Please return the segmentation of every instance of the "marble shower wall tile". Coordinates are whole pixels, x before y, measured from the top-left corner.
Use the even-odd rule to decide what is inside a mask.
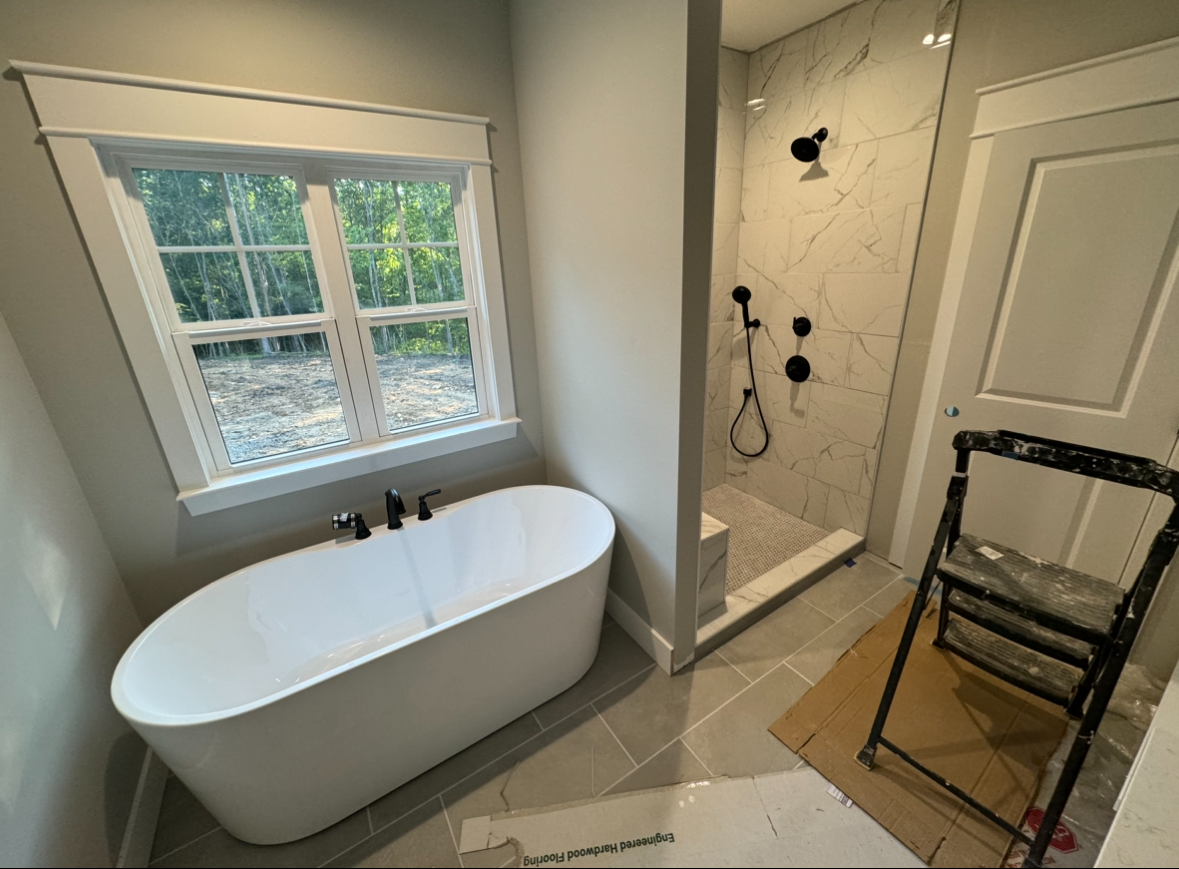
[[[752,53],[749,59],[747,100],[763,100],[769,102],[780,99],[788,93],[803,88],[806,72],[807,30],[786,37]]]
[[[793,472],[765,459],[757,459],[750,463],[745,491],[757,498],[814,524],[822,526],[826,515],[829,486],[815,479]]]
[[[780,426],[771,426],[772,433],[787,427],[800,427],[805,426],[811,386],[811,382],[795,383],[782,373],[758,372],[758,392],[763,412],[769,420],[784,424]],[[734,412],[739,408],[742,395],[742,389],[749,385],[747,369],[742,369],[740,374],[734,376],[741,381],[735,392],[731,387],[729,402]],[[732,404],[736,397],[737,404]]]
[[[850,272],[855,273],[878,272],[895,272],[901,247],[906,208],[894,207],[859,211],[804,215],[791,220],[788,266],[790,272],[813,273]]]
[[[745,160],[744,152],[746,119],[744,111],[724,108],[719,108],[718,116],[717,165],[722,168],[743,168]]]
[[[719,52],[718,107],[744,112],[745,107],[749,62],[749,56],[743,52],[722,47]]]
[[[726,457],[726,451],[723,447],[706,451],[704,456],[703,489],[707,490],[725,483]]]
[[[859,493],[861,497],[871,498],[874,487],[878,458],[878,450],[874,449],[866,449],[863,466],[863,473]]]
[[[808,404],[807,427],[839,439],[868,447],[877,448],[884,417],[885,397],[843,387],[813,382]]]
[[[924,50],[847,78],[840,127],[842,145],[873,139],[879,139],[935,125],[940,105],[949,52],[947,47]]]
[[[728,407],[706,412],[705,419],[705,452],[724,448],[727,444],[729,431]]]
[[[889,336],[900,336],[911,275],[907,273],[892,274],[830,274],[823,276],[822,305],[818,323],[822,328]]]
[[[768,201],[771,169],[774,164],[759,164],[745,168],[743,172],[740,211],[740,219],[746,223],[766,220],[768,215]]]
[[[815,382],[845,386],[853,334],[841,331],[832,331],[815,328],[807,337],[801,340],[797,351],[806,357],[811,365],[811,380]]]
[[[823,527],[830,532],[843,528],[860,535],[866,534],[869,499],[834,488],[829,490]]]
[[[744,146],[746,167],[784,160],[794,161],[789,149],[791,142],[799,136],[810,135],[821,127],[828,127],[828,137],[823,147],[837,148],[841,142],[838,122],[843,112],[844,92],[844,81],[838,81],[811,89],[793,91],[760,107],[752,108],[747,114]]]
[[[714,223],[714,231],[712,269],[713,275],[733,274],[737,271],[738,255],[739,230],[740,224],[736,223],[726,224]]]
[[[731,326],[727,323],[710,324],[709,331],[709,348],[707,368],[711,370],[720,367],[728,367],[730,363],[730,352],[732,345],[732,335]]]
[[[904,133],[879,140],[873,179],[870,204],[874,206],[907,205],[922,202],[925,196],[935,134],[933,126],[908,133]]]
[[[897,267],[897,271],[911,272],[914,266],[923,212],[922,204],[914,204],[906,207]]]
[[[867,448],[829,436],[815,430],[791,426],[775,426],[768,455],[770,460],[789,470],[810,477],[853,494],[861,493]]]
[[[728,411],[729,403],[729,390],[730,370],[728,366],[709,369],[707,373],[706,400],[705,414],[720,410]]]
[[[731,323],[734,317],[735,304],[731,295],[733,288],[737,285],[743,283],[742,278],[747,276],[727,274],[714,276],[711,283],[710,310],[710,324],[721,323]]]
[[[718,167],[716,175],[714,199],[714,223],[723,224],[734,224],[739,222],[741,218],[741,205],[744,193],[742,185],[743,174],[741,169]]]
[[[819,275],[799,275],[775,272],[770,272],[762,275],[754,276],[754,283],[747,284],[754,293],[750,306],[751,316],[758,318],[764,323],[791,326],[795,317],[804,315],[816,321],[821,305],[821,281]]]
[[[867,0],[826,18],[807,31],[806,64],[804,86],[809,87],[836,80],[898,59],[924,49],[922,41],[933,22],[937,0]]]
[[[860,210],[869,206],[873,187],[874,168],[877,158],[877,142],[872,141],[841,148],[824,149],[818,160],[810,164],[803,164],[793,160],[770,163],[767,208],[767,218],[791,218],[799,215],[819,212]]]
[[[846,385],[851,388],[888,396],[890,392],[899,340],[895,338],[862,334],[856,334],[851,344]]]
[[[788,270],[788,265],[790,230],[790,221],[786,220],[743,222],[740,227],[736,273],[763,275],[785,274]]]

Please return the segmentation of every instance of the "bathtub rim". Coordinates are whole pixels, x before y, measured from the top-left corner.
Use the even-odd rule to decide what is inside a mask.
[[[336,538],[262,560],[232,572],[202,587],[176,603],[150,623],[123,653],[112,677],[110,689],[111,698],[118,712],[130,723],[166,728],[185,727],[228,720],[265,707],[386,655],[390,654],[522,597],[557,583],[589,568],[611,549],[617,533],[617,525],[609,508],[593,495],[568,487],[537,484],[500,489],[467,498],[434,511],[437,518],[443,518],[443,509],[449,514],[474,502],[505,492],[539,489],[553,489],[569,492],[589,501],[606,514],[609,529],[604,543],[593,555],[574,567],[521,590],[383,647],[311,678],[250,702],[211,712],[189,713],[161,713],[145,710],[128,699],[124,686],[128,663],[169,615],[194,597],[261,565],[287,558],[303,551],[364,542]],[[382,526],[373,530],[372,538],[398,533],[404,529],[392,529]],[[416,517],[405,517],[405,529],[420,523]]]

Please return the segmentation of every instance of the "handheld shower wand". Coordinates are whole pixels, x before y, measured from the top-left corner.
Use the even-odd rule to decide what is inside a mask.
[[[770,436],[757,393],[751,346],[752,340],[750,329],[759,328],[761,324],[759,319],[749,317],[748,305],[752,294],[746,286],[737,286],[732,293],[733,300],[741,305],[744,328],[747,341],[747,350],[751,383],[751,387],[743,389],[744,399],[742,405],[730,429],[730,442],[734,449],[743,456],[751,458],[759,456],[767,450]],[[765,439],[761,449],[753,453],[746,452],[736,445],[734,433],[751,396],[754,398]]]
[[[732,293],[733,300],[741,305],[744,325],[745,329],[760,327],[760,319],[755,319],[751,320],[749,316],[748,304],[751,298],[751,292],[746,286],[737,286]]]

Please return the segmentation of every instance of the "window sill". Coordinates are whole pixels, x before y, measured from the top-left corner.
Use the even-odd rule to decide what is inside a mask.
[[[184,504],[192,515],[197,516],[277,496],[289,494],[342,479],[376,472],[512,438],[516,434],[519,418],[510,418],[505,420],[484,420],[456,427],[433,431],[391,442],[367,445],[346,451],[217,479],[205,487],[180,492],[176,499]]]

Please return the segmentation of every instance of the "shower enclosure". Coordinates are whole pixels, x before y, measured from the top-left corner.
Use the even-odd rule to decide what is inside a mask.
[[[749,53],[722,47],[720,62],[712,291],[708,361],[698,648],[719,643],[862,550],[947,70],[956,5],[945,0],[867,0]],[[737,285],[750,288],[749,315],[762,325],[747,330],[732,294]],[[753,374],[770,441],[759,455],[765,435],[753,401],[744,399]],[[811,370],[800,383],[787,376],[787,361],[802,356]],[[800,336],[792,327],[803,316],[814,328]],[[814,144],[795,156],[790,147],[800,137]],[[791,374],[807,369],[795,359]]]

